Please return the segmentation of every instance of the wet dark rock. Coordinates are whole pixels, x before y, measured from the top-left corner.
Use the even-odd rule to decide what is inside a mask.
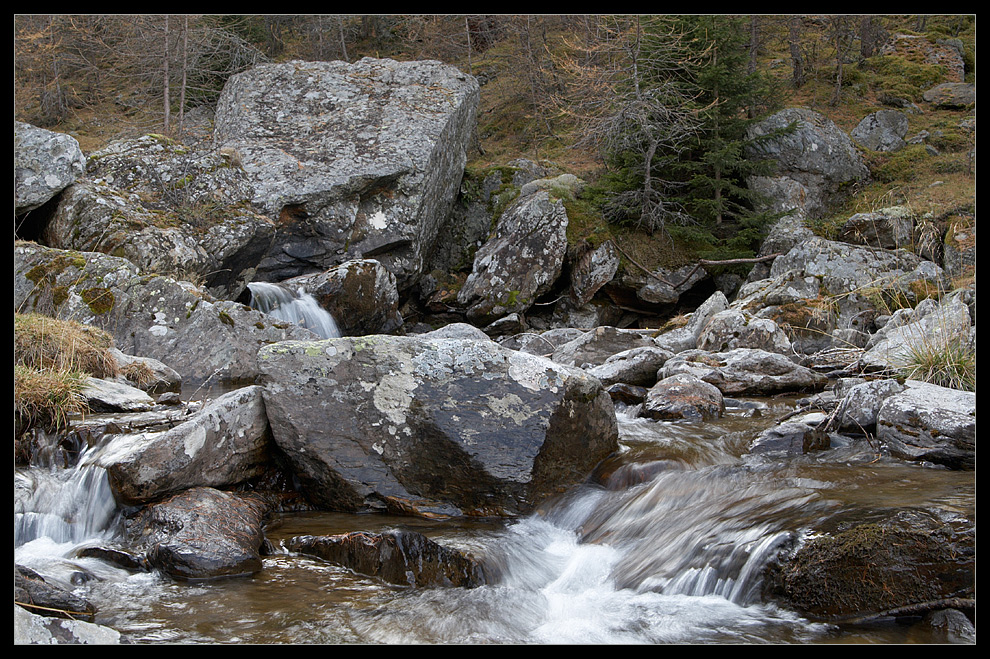
[[[297,536],[287,541],[286,546],[290,551],[316,556],[327,561],[393,584],[416,587],[478,587],[488,582],[481,564],[453,549],[440,545],[420,533],[405,531],[394,531],[381,534],[357,532],[331,536]]]
[[[632,385],[621,383],[617,383],[608,387],[607,390],[613,401],[627,405],[637,405],[644,401],[649,390],[647,387]]]
[[[14,564],[14,601],[36,615],[94,622],[97,609],[86,600],[57,585],[47,582],[42,575],[26,567]]]
[[[390,332],[403,324],[398,309],[399,296],[395,276],[380,263],[372,259],[361,259],[346,262],[318,274],[301,276],[286,280],[282,284],[293,289],[301,288],[314,297],[320,305],[333,316],[342,334],[346,336],[355,336]]]
[[[764,595],[811,618],[835,621],[866,620],[902,611],[911,611],[915,616],[926,609],[943,609],[947,600],[971,600],[975,595],[975,533],[972,525],[962,521],[956,524],[943,521],[934,514],[918,510],[904,510],[887,513],[874,522],[862,523],[846,529],[813,537],[794,551],[769,566],[765,574]]]
[[[239,576],[254,573],[262,569],[261,550],[264,544],[263,522],[268,507],[260,497],[224,492],[210,488],[193,488],[156,504],[149,505],[126,523],[130,543],[145,547],[148,565],[178,580],[199,580]]]
[[[750,448],[750,453],[754,454],[781,457],[799,455],[828,449],[831,445],[831,439],[828,433],[812,424],[795,421],[781,424],[765,431],[756,438]]]

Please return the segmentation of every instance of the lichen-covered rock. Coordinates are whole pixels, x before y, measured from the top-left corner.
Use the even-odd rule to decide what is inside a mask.
[[[419,274],[457,195],[476,118],[479,90],[476,79],[438,61],[399,61],[365,58],[354,63],[297,61],[260,65],[229,78],[217,103],[214,138],[216,148],[235,153],[253,187],[252,201],[277,223],[276,241],[267,258],[260,263],[258,280],[276,281],[329,268],[350,259],[374,258],[395,274],[400,290],[407,288]]]
[[[554,492],[583,480],[598,461],[617,447],[617,426],[612,402],[600,382],[581,371],[533,355],[507,350],[490,340],[378,335],[307,342],[286,342],[262,348],[258,356],[267,410],[275,441],[291,461],[308,497],[320,507],[343,511],[382,510],[423,515],[512,514],[527,511]]]
[[[850,133],[850,137],[859,144],[874,151],[885,152],[897,151],[907,144],[904,139],[908,131],[908,119],[905,114],[896,110],[880,110],[865,117]]]
[[[823,215],[845,188],[850,184],[868,177],[868,170],[850,138],[830,120],[818,113],[804,108],[788,108],[751,127],[750,136],[756,138],[772,134],[796,122],[797,130],[760,143],[750,150],[750,157],[775,160],[778,165],[777,174],[767,177],[750,177],[749,188],[767,196],[781,198],[781,190],[786,188],[785,198],[789,207],[783,207],[779,202],[771,205],[784,211],[801,210],[806,217],[813,218]]]
[[[614,277],[619,267],[619,252],[612,241],[607,241],[597,248],[585,251],[571,267],[571,295],[576,305],[582,305],[588,303],[600,289]]]
[[[86,160],[77,141],[71,136],[39,128],[23,122],[15,121],[13,134],[14,146],[14,212],[16,216],[39,208],[83,175],[85,171]]]
[[[959,294],[952,294],[939,301],[930,298],[913,308],[898,309],[884,327],[871,337],[867,345],[867,350],[861,359],[862,366],[873,369],[909,372],[913,364],[937,363],[961,355],[974,338],[973,334],[975,330],[968,306]],[[975,349],[972,367],[975,372]]]
[[[873,320],[889,310],[892,304],[916,304],[934,292],[947,289],[948,281],[944,271],[935,264],[905,250],[889,250],[859,246],[813,237],[800,243],[774,260],[767,279],[748,283],[741,288],[733,305],[758,317],[772,319],[786,331],[795,351],[807,354],[834,347],[843,347],[833,339],[835,329],[852,329],[862,332],[874,331]]]
[[[653,386],[657,381],[657,375],[664,363],[673,356],[671,352],[658,347],[644,346],[629,349],[613,355],[607,359],[601,364],[588,369],[589,373],[600,380],[606,386],[620,383],[637,386]]]
[[[826,377],[794,362],[783,355],[750,348],[739,348],[725,352],[711,353],[701,350],[689,350],[676,355],[665,363],[661,371],[661,380],[682,373],[692,375],[717,387],[724,395],[769,395],[790,391],[811,391],[823,389],[827,381]]]
[[[714,315],[705,327],[698,339],[697,348],[712,352],[722,352],[738,348],[754,348],[784,354],[790,354],[792,350],[791,342],[784,331],[772,320],[753,317],[736,308],[731,308]]]
[[[121,643],[121,634],[114,629],[82,620],[68,620],[38,615],[34,614],[15,604],[14,609],[14,645],[55,645],[59,644],[74,645],[113,645]]]
[[[553,362],[586,369],[604,364],[610,358],[620,353],[636,348],[657,348],[650,330],[641,330],[625,329],[608,326],[600,326],[584,333],[556,348],[552,354]]]
[[[235,298],[254,276],[254,268],[267,251],[276,231],[272,222],[249,207],[225,200],[209,199],[213,210],[185,208],[179,202],[157,202],[149,206],[135,193],[118,189],[104,182],[83,179],[66,189],[41,235],[43,243],[54,248],[99,252],[125,258],[143,270],[204,283],[214,294]]]
[[[519,200],[504,211],[497,223],[494,234],[476,253],[472,271],[458,293],[457,302],[467,308],[467,317],[478,324],[487,324],[510,313],[526,311],[542,294],[547,292],[560,275],[567,247],[567,214],[562,203],[551,198],[548,193],[541,191]]]
[[[882,379],[864,382],[850,386],[839,402],[839,407],[836,415],[838,428],[843,431],[859,434],[875,433],[879,412],[885,399],[904,390],[904,385],[894,379]]]
[[[909,460],[935,463],[954,469],[975,469],[976,415],[976,393],[957,390],[917,381],[908,380],[904,391],[885,398],[877,414],[877,438],[886,445],[892,455]]]
[[[696,349],[700,338],[705,328],[714,316],[728,308],[728,302],[724,294],[719,291],[710,296],[707,300],[688,316],[688,322],[683,326],[667,331],[655,339],[656,345],[675,353]]]
[[[275,319],[241,304],[216,299],[191,284],[156,275],[144,275],[128,260],[99,253],[58,250],[29,243],[16,243],[14,247],[14,308],[78,321],[105,329],[113,335],[117,348],[129,354],[157,359],[181,373],[186,383],[200,384],[209,379],[223,383],[251,382],[257,375],[256,351],[263,345],[293,338],[315,338],[313,332]]]
[[[874,212],[857,213],[846,220],[839,232],[839,239],[845,242],[889,249],[908,248],[914,244],[915,224],[913,215],[907,207],[893,207]]]
[[[715,386],[689,374],[677,374],[662,380],[649,389],[643,404],[642,416],[660,420],[687,419],[716,419],[723,415],[725,408],[722,392]]]
[[[290,551],[315,556],[363,574],[375,577],[394,584],[417,587],[462,587],[471,588],[483,585],[488,581],[481,564],[455,550],[441,545],[419,533],[408,531],[392,531],[381,534],[358,532],[329,536],[297,536],[290,539],[285,546]]]
[[[87,407],[90,411],[98,413],[115,412],[141,412],[149,410],[154,406],[154,400],[145,391],[125,383],[109,380],[90,377],[85,381],[83,390],[79,393],[86,402]]]
[[[211,401],[191,417],[168,430],[122,435],[110,439],[94,458],[107,472],[111,488],[117,501],[129,505],[154,500],[182,490],[200,486],[217,487],[231,486],[264,474],[271,457],[271,436],[260,387],[250,386],[223,395]]]
[[[975,103],[976,99],[975,85],[961,82],[949,82],[940,84],[924,92],[923,97],[925,101],[933,104],[942,109],[963,109]]]

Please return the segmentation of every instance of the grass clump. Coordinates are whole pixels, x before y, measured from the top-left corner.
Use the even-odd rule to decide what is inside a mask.
[[[79,371],[35,369],[19,364],[14,365],[14,387],[15,419],[18,426],[25,430],[32,427],[40,427],[50,430],[57,430],[67,426],[70,415],[85,412],[86,404],[81,394],[87,375]]]
[[[113,347],[113,337],[101,329],[72,321],[64,321],[39,314],[14,314],[14,346],[15,362],[34,369],[61,371],[81,371],[99,378],[112,377],[117,374],[117,364],[109,352]]]
[[[899,370],[905,378],[965,391],[976,391],[976,350],[964,335],[954,334],[949,336],[911,342],[900,359]]]
[[[110,352],[113,345],[113,338],[103,330],[71,321],[64,321],[38,314],[14,314],[14,388],[15,424],[19,432],[34,427],[56,430],[67,426],[70,415],[86,411],[86,405],[81,393],[88,376],[103,378],[117,375],[117,365]]]

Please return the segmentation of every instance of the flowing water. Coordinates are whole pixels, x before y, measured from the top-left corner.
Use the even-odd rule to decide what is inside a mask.
[[[334,318],[322,308],[316,300],[302,289],[295,291],[289,289],[282,285],[262,282],[253,282],[248,284],[251,295],[251,307],[281,320],[302,326],[312,331],[324,339],[341,337],[341,333]]]
[[[847,520],[877,507],[934,505],[976,518],[974,476],[875,459],[865,442],[854,442],[821,454],[780,461],[745,455],[750,437],[791,407],[776,402],[755,419],[746,408],[732,409],[724,420],[704,424],[650,421],[619,411],[622,452],[600,467],[595,483],[580,486],[519,520],[438,520],[320,513],[286,515],[267,534],[275,545],[295,535],[410,528],[474,556],[502,574],[497,584],[471,589],[411,589],[389,585],[313,558],[282,551],[264,559],[264,570],[254,576],[203,583],[175,583],[154,573],[133,574],[93,559],[72,558],[77,548],[112,538],[116,512],[102,471],[86,466],[63,470],[43,466],[18,474],[18,482],[34,494],[15,508],[15,560],[88,598],[99,608],[98,622],[117,629],[135,643],[590,644],[904,643],[932,641],[913,629],[890,623],[844,628],[812,622],[759,600],[760,570],[777,548],[799,539],[811,525],[840,514]]]

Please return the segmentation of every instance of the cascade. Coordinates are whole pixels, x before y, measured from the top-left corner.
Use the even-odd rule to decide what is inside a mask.
[[[301,288],[294,292],[282,285],[263,282],[252,282],[247,286],[251,292],[251,307],[282,320],[305,327],[325,339],[342,337],[342,335],[333,316],[319,305],[315,299]]]

